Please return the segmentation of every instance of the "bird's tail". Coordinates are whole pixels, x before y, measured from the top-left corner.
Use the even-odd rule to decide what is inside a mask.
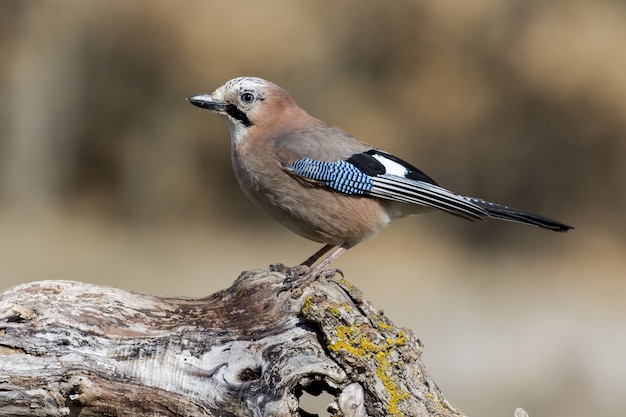
[[[515,222],[533,225],[550,230],[561,232],[565,232],[573,227],[551,219],[529,212],[499,204],[492,203],[481,199],[470,197],[464,197],[470,202],[484,209],[487,213],[489,217]]]

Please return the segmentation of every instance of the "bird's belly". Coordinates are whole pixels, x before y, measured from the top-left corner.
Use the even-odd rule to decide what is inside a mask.
[[[279,196],[276,200],[277,204],[272,207],[270,214],[278,221],[296,233],[313,241],[335,245],[349,244],[354,245],[373,236],[388,224],[390,220],[386,212],[376,200],[363,197],[351,197],[319,188],[310,190],[310,194],[304,198],[300,195],[296,200]]]
[[[251,195],[252,199],[274,219],[297,234],[313,241],[337,246],[345,244],[354,245],[373,236],[390,222],[387,212],[378,201],[369,198],[348,196],[335,192],[316,187],[307,187],[304,192],[301,190],[295,191],[289,187],[271,192],[259,188],[259,195]]]

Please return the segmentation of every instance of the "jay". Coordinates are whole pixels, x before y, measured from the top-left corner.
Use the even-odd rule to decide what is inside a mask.
[[[554,220],[525,211],[476,198],[458,195],[439,186],[434,180],[412,165],[395,156],[360,141],[340,129],[315,118],[299,107],[283,88],[263,79],[251,77],[240,77],[229,81],[211,93],[191,96],[187,99],[192,105],[211,110],[224,117],[230,131],[233,169],[239,183],[246,195],[273,218],[297,234],[325,246],[301,264],[309,268],[335,247],[336,249],[307,274],[308,279],[313,279],[338,256],[359,243],[373,236],[395,219],[436,209],[473,221],[493,218],[532,225],[563,233],[572,227]]]

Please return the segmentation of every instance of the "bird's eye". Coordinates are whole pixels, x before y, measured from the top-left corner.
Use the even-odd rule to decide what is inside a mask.
[[[240,98],[243,103],[248,103],[246,104],[252,103],[255,99],[255,95],[249,92],[245,92],[240,95]]]

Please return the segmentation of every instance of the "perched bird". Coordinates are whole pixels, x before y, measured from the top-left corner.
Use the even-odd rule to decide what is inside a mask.
[[[441,187],[431,178],[415,167],[399,158],[364,143],[338,128],[312,117],[299,107],[283,88],[260,78],[240,77],[231,80],[211,93],[191,96],[187,100],[193,105],[216,112],[225,118],[230,132],[234,173],[244,192],[273,218],[297,234],[326,245],[300,265],[310,267],[332,249],[337,248],[307,274],[314,278],[330,263],[348,249],[373,236],[394,219],[436,209],[473,221],[494,218],[533,225],[555,231],[564,232],[573,227],[539,215],[472,197],[461,196]]]

